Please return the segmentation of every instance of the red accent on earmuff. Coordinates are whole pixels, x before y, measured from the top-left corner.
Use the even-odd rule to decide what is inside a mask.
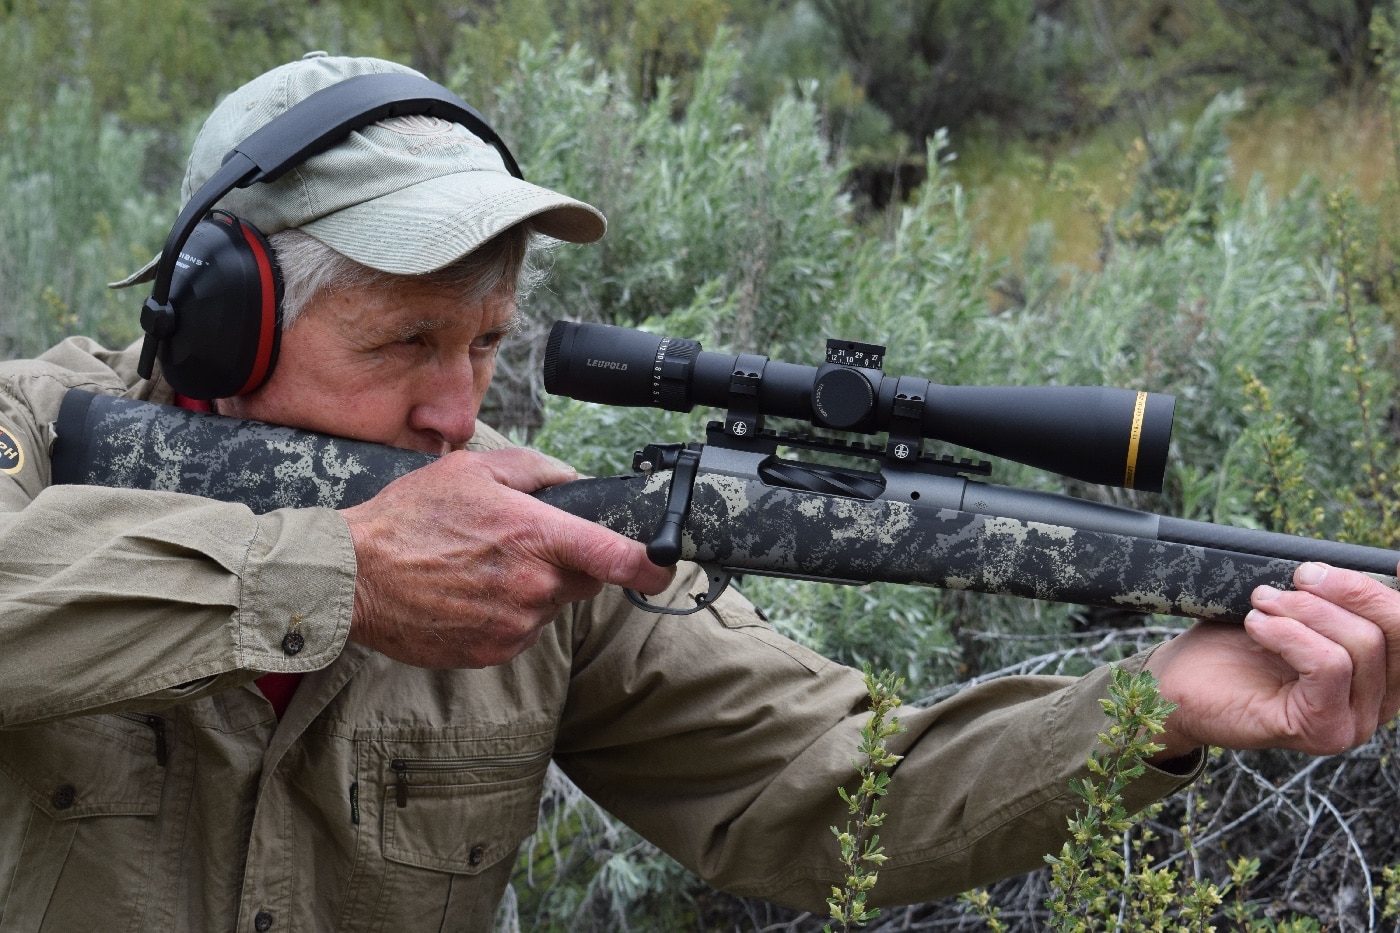
[[[261,289],[261,323],[255,359],[247,381],[236,393],[240,395],[251,391],[259,386],[267,378],[271,366],[278,333],[276,282],[271,260],[258,233],[244,221],[238,220],[245,241],[252,251],[258,270]]]

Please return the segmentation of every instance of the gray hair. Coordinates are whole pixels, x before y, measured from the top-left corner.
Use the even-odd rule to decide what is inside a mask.
[[[389,289],[406,281],[457,292],[463,302],[473,302],[504,291],[521,301],[547,277],[548,271],[542,260],[554,242],[534,233],[526,222],[510,228],[444,268],[420,275],[398,275],[369,268],[339,253],[307,233],[295,228],[272,234],[268,239],[275,253],[283,281],[283,330],[290,328],[304,310],[319,294],[354,289]]]

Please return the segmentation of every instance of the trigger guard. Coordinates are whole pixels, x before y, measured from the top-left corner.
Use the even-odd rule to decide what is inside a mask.
[[[728,570],[714,565],[700,564],[701,568],[705,573],[710,586],[705,594],[691,594],[697,605],[693,608],[678,608],[649,603],[643,595],[632,589],[623,589],[628,601],[638,608],[652,613],[683,616],[694,614],[712,605],[731,583],[732,575]]]

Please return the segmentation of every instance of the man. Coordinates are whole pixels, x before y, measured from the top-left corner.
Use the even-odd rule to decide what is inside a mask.
[[[717,886],[819,911],[839,871],[827,826],[845,819],[835,788],[846,781],[865,715],[862,679],[777,635],[734,594],[681,623],[635,610],[619,593],[626,585],[677,603],[697,581],[691,568],[672,575],[648,564],[640,545],[540,504],[526,493],[573,477],[569,470],[505,442],[475,420],[535,232],[584,243],[602,236],[603,218],[587,205],[521,182],[466,128],[420,118],[390,118],[363,128],[278,181],[238,190],[221,205],[269,234],[286,282],[281,357],[262,387],[212,403],[218,411],[444,455],[356,508],[285,510],[257,517],[241,507],[172,494],[49,485],[46,451],[62,394],[72,387],[182,404],[162,379],[139,380],[135,348],[113,353],[81,339],[0,369],[0,437],[12,451],[0,476],[0,927],[24,930],[472,930],[488,928],[520,843],[533,829],[546,766],[552,760],[597,801]],[[1104,670],[1083,678],[1005,678],[928,709],[904,709],[892,750],[903,756],[888,798],[878,902],[920,901],[1035,867],[1058,843],[1077,800],[1068,790],[1103,727]],[[1171,719],[1159,763],[1129,791],[1135,806],[1175,790],[1198,772],[1203,744],[1337,752],[1363,741],[1400,706],[1400,596],[1357,574],[1308,565],[1292,593],[1260,592],[1245,627],[1200,625],[1143,659],[1181,708]],[[313,55],[256,79],[219,105],[196,141],[183,191],[188,198],[247,134],[317,89],[362,73],[405,70],[386,62]]]

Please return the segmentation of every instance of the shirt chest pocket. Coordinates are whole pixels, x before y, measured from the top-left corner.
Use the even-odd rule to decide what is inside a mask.
[[[384,792],[382,827],[383,852],[387,859],[428,869],[471,875],[485,871],[502,859],[514,856],[519,845],[536,827],[539,800],[549,756],[549,749],[464,757],[439,757],[395,756],[388,761],[392,777]]]
[[[152,891],[158,817],[166,778],[166,719],[141,713],[86,717],[0,732],[0,906],[0,929],[79,929],[98,920],[84,911],[101,910],[101,926],[114,930],[136,921],[147,906],[145,892]]]
[[[131,713],[84,717],[14,730],[0,730],[0,769],[33,804],[51,819],[63,820],[115,815],[152,815],[158,811],[167,762],[166,718],[155,715]]]
[[[540,799],[552,751],[552,732],[443,741],[380,740],[361,744],[356,818],[377,838],[381,870],[377,893],[362,872],[338,929],[412,931],[489,930],[502,893],[512,873],[520,844],[536,830]]]

